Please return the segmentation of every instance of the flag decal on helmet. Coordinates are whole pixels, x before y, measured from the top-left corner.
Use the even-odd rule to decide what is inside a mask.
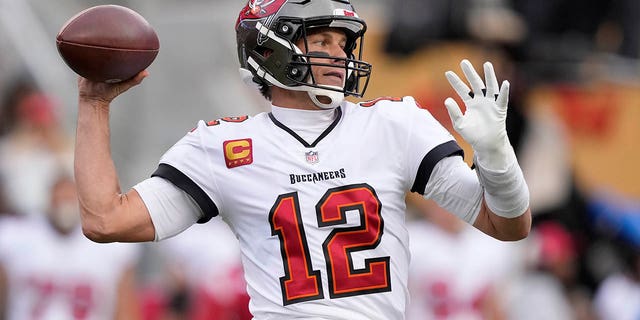
[[[335,9],[334,11],[334,15],[337,16],[355,17],[359,17],[356,12],[344,9]]]

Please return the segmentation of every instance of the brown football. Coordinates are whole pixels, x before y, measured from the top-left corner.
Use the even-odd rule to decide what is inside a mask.
[[[63,25],[56,38],[56,44],[59,53],[67,65],[76,73],[85,78],[98,82],[114,83],[129,79],[148,67],[155,59],[159,51],[159,40],[155,31],[143,16],[129,8],[116,5],[99,5],[85,10],[72,17]]]

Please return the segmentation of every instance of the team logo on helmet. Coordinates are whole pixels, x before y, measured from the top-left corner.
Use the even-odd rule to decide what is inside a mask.
[[[249,0],[247,4],[243,9],[240,14],[239,21],[246,19],[258,19],[266,17],[271,15],[277,12],[288,0]]]

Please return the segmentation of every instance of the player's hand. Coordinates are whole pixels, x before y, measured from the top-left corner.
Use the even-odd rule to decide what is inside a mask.
[[[118,96],[133,87],[141,83],[144,78],[148,75],[148,71],[143,70],[134,77],[125,81],[113,84],[101,82],[95,82],[82,77],[78,77],[77,85],[78,84],[79,99],[86,102],[93,103],[109,104]]]
[[[510,159],[504,158],[504,148],[511,148],[508,139],[506,129],[506,120],[509,90],[509,82],[505,80],[499,88],[497,79],[492,65],[489,61],[484,64],[484,72],[485,78],[484,82],[475,70],[470,62],[465,59],[460,64],[465,77],[471,85],[471,89],[463,82],[457,74],[448,70],[445,75],[451,85],[466,105],[466,112],[463,114],[459,106],[454,99],[450,97],[445,100],[445,104],[453,124],[454,129],[472,146],[477,155],[481,156],[481,162],[489,167],[502,168]]]

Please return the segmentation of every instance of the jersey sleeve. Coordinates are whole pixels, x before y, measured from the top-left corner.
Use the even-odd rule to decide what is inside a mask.
[[[155,231],[155,241],[160,241],[176,235],[191,226],[203,217],[200,208],[193,198],[185,192],[167,180],[156,176],[146,179],[133,187],[138,192],[149,212]]]
[[[186,135],[166,152],[161,158],[158,167],[152,175],[152,177],[159,177],[167,180],[188,194],[197,204],[202,212],[202,216],[197,222],[203,224],[219,214],[217,203],[221,200],[217,198],[219,194],[209,159],[210,151],[203,142],[207,127],[205,121],[200,121],[197,127]]]
[[[483,190],[477,176],[465,162],[451,157],[448,157],[437,163],[433,170],[428,183],[423,194],[424,198],[434,200],[438,205],[454,215],[470,224],[474,223],[480,211],[483,198]]]
[[[463,149],[459,146],[455,139],[448,130],[441,125],[426,109],[419,108],[415,101],[412,97],[404,97],[406,117],[409,123],[408,142],[407,146],[408,148],[409,174],[415,177],[410,191],[424,195],[425,189],[435,166],[442,159],[452,156],[457,156],[464,157]]]

